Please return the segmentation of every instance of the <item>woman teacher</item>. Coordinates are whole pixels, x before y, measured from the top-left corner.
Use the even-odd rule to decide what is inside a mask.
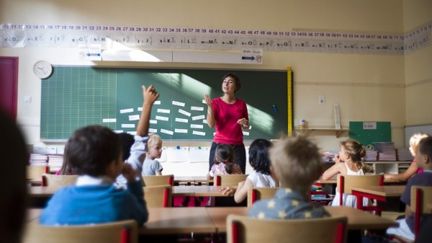
[[[234,162],[239,165],[243,173],[245,173],[246,163],[246,153],[243,141],[243,136],[242,129],[248,129],[249,123],[248,113],[246,103],[242,100],[236,97],[236,92],[241,88],[240,79],[235,74],[230,73],[223,76],[222,86],[223,96],[212,99],[207,95],[203,96],[208,107],[207,114],[207,122],[210,128],[215,128],[215,134],[210,151],[209,160],[209,170],[214,162],[214,154],[218,144],[227,144],[232,146],[234,150]]]

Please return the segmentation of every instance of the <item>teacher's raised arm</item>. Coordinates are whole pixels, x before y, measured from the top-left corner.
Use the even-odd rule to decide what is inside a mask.
[[[239,165],[243,173],[245,173],[246,161],[246,153],[243,141],[243,136],[242,129],[247,129],[249,126],[249,120],[247,108],[245,101],[236,97],[236,92],[241,88],[240,80],[235,74],[229,73],[224,76],[221,87],[223,95],[219,97],[211,99],[208,95],[203,96],[208,107],[207,114],[207,122],[210,128],[215,128],[215,133],[212,144],[209,157],[209,170],[214,162],[214,154],[218,144],[226,144],[232,146],[234,150],[234,162]]]

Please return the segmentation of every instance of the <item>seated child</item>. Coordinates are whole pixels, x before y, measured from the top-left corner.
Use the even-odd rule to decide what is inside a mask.
[[[66,160],[76,171],[79,176],[75,185],[65,187],[57,191],[49,201],[40,218],[40,223],[46,225],[72,225],[102,223],[131,219],[135,220],[141,225],[148,220],[148,213],[145,202],[143,199],[143,191],[141,181],[136,180],[137,175],[130,165],[123,162],[120,141],[118,135],[108,128],[98,125],[94,125],[78,129],[69,139],[66,145],[64,155]],[[122,174],[127,181],[127,190],[117,188],[113,184],[119,174]]]
[[[361,144],[353,140],[348,140],[340,143],[340,149],[339,153],[335,158],[335,164],[324,172],[321,177],[322,180],[326,180],[330,179],[339,174],[344,175],[358,175],[360,176],[365,174],[365,166],[361,159],[367,154],[365,150]],[[356,207],[356,197],[352,195],[343,195],[343,201],[345,206]],[[333,206],[339,206],[339,193],[336,189],[336,194],[331,204]],[[364,205],[368,205],[368,199],[365,199],[363,203]]]
[[[260,187],[275,187],[276,183],[270,174],[270,162],[268,154],[268,151],[271,146],[272,145],[270,141],[263,139],[257,139],[252,142],[249,148],[249,162],[254,170],[249,174],[245,181],[239,183],[234,196],[234,200],[238,203],[242,202],[246,197],[249,189]]]
[[[148,139],[147,144],[146,153],[146,157],[143,164],[142,173],[143,176],[154,175],[161,175],[162,173],[163,168],[158,160],[154,160],[161,157],[162,149],[162,141],[159,135],[155,134],[151,134]]]
[[[233,162],[233,158],[234,154],[233,148],[229,145],[223,144],[218,144],[215,153],[215,160],[210,170],[208,175],[209,179],[211,179],[216,176],[218,175],[235,174],[243,174],[239,165]],[[226,167],[228,164],[228,172],[226,168]],[[229,170],[232,173],[228,173]]]
[[[401,181],[406,181],[414,175],[418,173],[423,173],[422,169],[418,167],[416,162],[415,159],[411,163],[410,165],[403,173],[399,174],[385,174],[384,177],[386,179]],[[428,134],[422,133],[416,133],[411,136],[409,142],[409,150],[413,158],[415,158],[417,149],[419,143],[421,139],[422,139],[429,136]]]
[[[418,149],[416,153],[415,160],[419,168],[423,168],[423,173],[417,174],[410,178],[407,183],[405,187],[404,191],[401,197],[401,201],[406,204],[405,218],[397,220],[399,227],[392,227],[387,230],[387,234],[394,235],[401,238],[405,241],[410,242],[414,241],[414,235],[413,231],[414,227],[414,215],[410,208],[411,202],[411,186],[432,186],[432,137],[428,135],[428,137],[421,139],[419,143]]]
[[[309,192],[313,183],[318,179],[322,172],[321,157],[316,145],[303,137],[297,137],[295,138],[286,138],[276,143],[270,150],[270,157],[271,163],[274,173],[280,184],[280,187],[273,198],[268,200],[260,200],[255,202],[249,213],[250,216],[264,219],[283,219],[306,218],[316,218],[328,216],[328,214],[323,207],[315,207],[307,200]]]

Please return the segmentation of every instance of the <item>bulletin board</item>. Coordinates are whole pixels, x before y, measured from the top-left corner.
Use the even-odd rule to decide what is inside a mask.
[[[371,122],[363,121],[349,121],[349,137],[359,142],[364,145],[373,145],[373,143],[382,142],[392,142],[391,131],[391,122],[385,121],[375,121]]]

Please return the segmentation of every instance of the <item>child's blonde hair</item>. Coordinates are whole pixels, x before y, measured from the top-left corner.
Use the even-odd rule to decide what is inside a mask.
[[[322,172],[321,158],[318,147],[313,143],[304,137],[301,136],[293,138],[285,138],[276,143],[270,150],[270,158],[274,173],[275,173],[282,187],[288,187],[305,195],[310,189],[310,187],[320,176]]]
[[[155,145],[162,144],[162,140],[159,135],[155,134],[151,134],[148,139],[146,149],[147,153],[149,151],[148,149],[153,146]]]
[[[420,141],[424,138],[428,137],[429,135],[425,133],[416,133],[411,136],[409,141],[410,151],[413,154],[411,155],[415,155],[418,149]]]

